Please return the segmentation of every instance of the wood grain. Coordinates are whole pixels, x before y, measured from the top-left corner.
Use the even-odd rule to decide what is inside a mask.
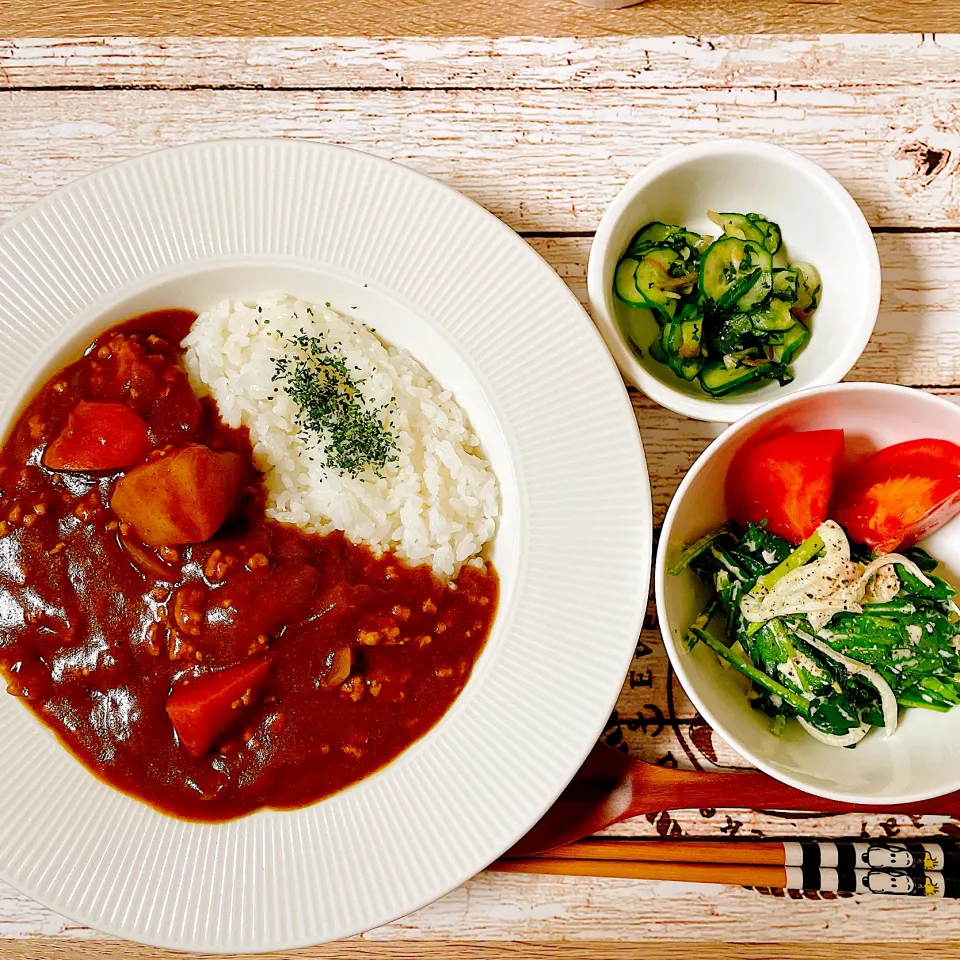
[[[198,87],[264,89],[465,89],[720,88],[724,89],[810,87],[822,90],[870,85],[896,86],[911,89],[933,82],[956,83],[960,64],[960,36],[897,34],[798,37],[740,36],[631,36],[600,38],[531,37],[409,38],[388,39],[284,37],[215,39],[115,37],[65,40],[49,39],[0,40],[0,89],[38,89],[53,87],[194,89]]]
[[[735,5],[716,0],[650,0],[642,5],[621,10],[597,10],[566,0],[384,0],[331,0],[309,5],[296,0],[275,0],[269,4],[253,0],[201,0],[186,4],[176,0],[157,0],[147,5],[138,0],[60,0],[56,5],[28,0],[5,0],[1,24],[4,35],[29,37],[50,36],[369,36],[574,36],[700,34],[705,27],[717,34],[888,32],[951,32],[960,28],[960,4],[955,0],[916,0],[899,4],[886,0],[857,0],[856,4],[833,0],[757,0]]]
[[[267,136],[314,138],[352,146],[398,161],[458,188],[521,232],[591,231],[625,181],[667,148],[721,135],[767,138],[800,151],[839,177],[876,227],[960,228],[960,187],[955,172],[960,161],[960,99],[953,84],[929,83],[920,92],[884,86],[843,89],[651,89],[578,91],[575,96],[561,90],[366,90],[290,91],[224,90],[8,91],[0,115],[0,178],[13,189],[0,194],[0,219],[11,215],[16,204],[37,200],[60,185],[117,160],[175,144],[222,137]],[[931,150],[939,159],[931,169]]]
[[[647,941],[642,944],[601,941],[543,943],[494,941],[452,941],[442,944],[418,944],[414,949],[409,945],[351,941],[290,952],[284,951],[270,955],[277,960],[441,960],[482,960],[494,957],[504,960],[674,960],[688,954],[700,960],[834,960],[839,955],[831,945],[801,942],[766,945],[743,943],[705,943],[701,941]],[[3,945],[4,960],[88,960],[177,960],[188,955],[125,943],[98,942],[92,943],[39,940],[27,940]],[[915,949],[915,945],[870,943],[847,944],[843,954],[879,960],[903,960],[904,952]],[[924,943],[923,952],[925,960],[954,960],[960,947],[959,942]],[[235,955],[233,960],[252,960],[253,955]]]
[[[607,940],[551,943],[461,940],[439,944],[376,944],[353,940],[342,943],[271,954],[277,960],[455,960],[484,960],[495,957],[505,960],[672,960],[685,955],[694,956],[699,960],[837,960],[837,949],[829,944],[793,943],[764,944],[746,943],[705,943],[701,941],[660,940],[640,943],[618,943]],[[186,960],[186,954],[125,943],[98,942],[92,943],[39,940],[11,941],[3,946],[3,960],[137,960]],[[881,960],[901,960],[914,944],[850,943],[844,950],[845,955]],[[955,960],[960,946],[958,942],[924,943],[923,952],[925,960]],[[253,960],[254,954],[235,954],[233,960]]]

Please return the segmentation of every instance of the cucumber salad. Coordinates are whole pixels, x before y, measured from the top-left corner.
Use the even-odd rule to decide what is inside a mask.
[[[915,543],[960,512],[960,446],[941,439],[911,440],[882,449],[847,467],[842,466],[845,438],[841,429],[783,433],[745,446],[734,457],[726,477],[725,499],[732,519],[685,549],[667,571],[676,576],[689,568],[709,589],[708,600],[686,635],[689,648],[704,644],[722,661],[750,679],[749,700],[771,718],[771,728],[778,736],[792,717],[812,736],[829,745],[853,747],[875,726],[891,736],[897,728],[901,707],[945,711],[960,703],[960,612],[955,602],[956,588],[933,573],[939,564]]]
[[[822,283],[815,267],[808,263],[787,263],[783,254],[781,230],[777,224],[756,213],[707,213],[724,233],[717,239],[657,221],[648,223],[635,234],[614,271],[614,293],[628,307],[650,310],[660,327],[652,343],[638,344],[630,328],[625,331],[634,350],[641,354],[645,347],[653,359],[668,366],[677,376],[688,381],[698,380],[703,390],[716,398],[764,381],[776,380],[783,385],[794,379],[788,366],[810,338],[809,320],[819,304]]]

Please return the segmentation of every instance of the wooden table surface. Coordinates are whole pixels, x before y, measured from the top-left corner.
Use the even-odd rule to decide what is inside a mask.
[[[884,272],[883,301],[877,331],[851,378],[892,381],[960,398],[960,37],[926,34],[760,37],[666,35],[653,25],[644,36],[473,37],[208,39],[141,38],[0,41],[0,221],[63,184],[117,160],[162,147],[215,137],[274,136],[314,138],[358,147],[432,175],[466,193],[518,230],[584,300],[584,274],[592,233],[603,210],[627,178],[668,148],[722,135],[765,138],[799,150],[838,177],[858,200],[875,231]],[[703,885],[483,874],[428,908],[347,943],[300,952],[296,956],[349,958],[610,957],[780,958],[899,957],[923,948],[925,958],[956,956],[960,933],[960,902],[847,897],[819,900]],[[652,610],[606,738],[651,761],[708,767],[739,762],[698,718],[669,674]],[[626,835],[960,835],[960,823],[890,817],[785,820],[733,811],[670,812],[617,828]],[[118,958],[167,956],[161,951],[107,942],[0,884],[0,957]],[[680,478],[720,428],[682,418],[632,394],[651,472],[657,524]],[[11,16],[30,34],[31,4]],[[0,5],[0,32],[12,32],[9,9]],[[633,30],[642,32],[643,13],[632,13]]]
[[[152,0],[148,4],[140,0],[4,0],[0,8],[0,35],[26,37],[125,35],[145,37],[190,36],[464,37],[559,36],[593,37],[623,35],[631,36],[802,33],[956,32],[960,27],[960,0],[745,0],[736,4],[721,0],[649,0],[641,5],[619,10],[598,9],[568,0],[322,0],[310,4],[299,0]]]

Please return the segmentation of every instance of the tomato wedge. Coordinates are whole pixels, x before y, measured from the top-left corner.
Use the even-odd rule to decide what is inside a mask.
[[[949,441],[934,439],[922,439],[900,443],[880,450],[856,465],[839,480],[831,514],[848,532],[851,538],[882,552],[891,552],[899,546],[909,547],[929,535],[960,512],[960,446]]]
[[[259,656],[226,669],[208,673],[181,683],[167,700],[166,711],[181,743],[191,756],[199,757],[207,753],[215,741],[229,730],[250,704],[268,676],[272,661],[269,656]]]
[[[120,469],[131,466],[143,460],[151,449],[146,422],[126,405],[118,403],[80,401],[68,416],[65,426],[58,435],[47,447],[43,456],[43,464],[50,469],[61,471],[99,471]]]
[[[735,456],[726,478],[726,500],[732,516],[741,523],[767,521],[768,529],[794,543],[798,543],[809,537],[826,518],[833,486],[835,466],[843,451],[845,433],[838,429],[787,433],[743,448]]]

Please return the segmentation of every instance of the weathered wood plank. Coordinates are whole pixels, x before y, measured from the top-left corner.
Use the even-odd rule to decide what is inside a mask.
[[[356,940],[290,952],[284,951],[271,955],[278,960],[409,960],[415,956],[420,960],[481,960],[486,957],[507,960],[672,960],[691,951],[700,960],[832,960],[841,954],[830,944],[782,943],[767,945],[694,941],[646,941],[642,944],[619,943],[610,941],[514,942],[499,940],[419,943],[414,954],[409,944],[392,944]],[[48,960],[52,955],[61,960],[186,960],[188,955],[125,943],[99,942],[88,944],[32,939],[4,944],[4,957],[8,960]],[[864,942],[843,948],[843,955],[865,956],[867,950],[872,960],[901,960],[905,949],[916,949],[905,944],[877,944]],[[924,955],[927,960],[953,960],[960,948],[957,942],[924,943]],[[233,960],[253,960],[253,955],[236,955]]]
[[[539,0],[535,3],[504,3],[493,0],[365,0],[327,0],[320,4],[305,4],[296,0],[280,0],[267,4],[254,0],[200,0],[186,5],[179,0],[157,0],[147,5],[138,0],[61,0],[56,5],[19,0],[5,0],[3,32],[14,36],[276,36],[413,36],[436,37],[480,35],[501,37],[521,35],[566,36],[697,34],[707,25],[718,34],[761,34],[793,32],[954,32],[960,29],[960,8],[955,0],[916,0],[902,5],[885,0],[860,0],[855,4],[820,0],[812,16],[808,0],[755,0],[735,6],[716,0],[702,0],[693,6],[686,0],[664,0],[622,10],[597,10],[566,0]]]
[[[839,942],[866,938],[878,943],[922,937],[935,923],[937,939],[959,939],[954,931],[960,923],[960,902],[938,901],[935,906],[914,906],[896,898],[871,898],[801,901],[763,897],[755,891],[729,887],[711,890],[708,885],[655,883],[640,881],[586,882],[584,878],[537,877],[533,884],[504,882],[504,875],[482,874],[444,899],[405,920],[377,929],[368,939],[401,939],[405,933],[404,924],[411,921],[416,925],[412,933],[418,940],[491,938],[499,925],[508,924],[510,940],[537,940],[548,936],[558,940],[609,940],[641,942],[675,932],[677,936],[698,940],[732,940],[760,943],[795,940]]]
[[[766,895],[748,889],[713,885],[494,874],[482,874],[444,898],[410,916],[335,947],[279,954],[292,957],[377,957],[376,947],[405,943],[407,951],[378,955],[411,957],[414,942],[417,956],[443,956],[453,960],[471,953],[431,953],[429,944],[444,941],[596,941],[647,942],[674,933],[697,944],[696,956],[700,956],[700,943],[725,940],[763,944],[787,941],[814,943],[853,943],[867,939],[874,944],[960,940],[960,903],[953,901],[914,901],[907,898],[883,897],[840,898],[835,900],[797,900]],[[70,935],[47,939],[45,958],[167,957],[172,955],[125,943],[113,945],[87,933],[82,938]],[[15,954],[17,939],[7,939],[0,948],[4,957],[33,957],[29,940],[24,941],[24,953]],[[602,950],[593,957],[617,956]],[[491,956],[511,955],[491,951]]]
[[[692,37],[687,36],[559,37],[482,37],[369,39],[360,37],[298,37],[201,39],[176,37],[157,39],[131,37],[0,40],[0,86],[35,89],[53,86],[176,88],[230,86],[257,88],[541,88],[768,87],[809,86],[821,88],[881,85],[913,86],[933,82],[955,83],[960,71],[960,38],[949,35],[894,34],[799,37],[740,36]]]
[[[522,231],[590,231],[625,180],[667,148],[719,135],[767,138],[797,149],[837,175],[851,191],[875,226],[960,227],[960,199],[955,175],[960,143],[960,103],[952,86],[928,84],[922,98],[898,89],[814,90],[796,87],[783,90],[590,90],[571,95],[561,90],[443,91],[112,91],[108,92],[12,91],[0,98],[0,182],[0,219],[62,184],[113,161],[174,144],[219,137],[278,136],[313,138],[350,145],[402,162],[455,186]],[[930,173],[931,149],[941,161]]]

